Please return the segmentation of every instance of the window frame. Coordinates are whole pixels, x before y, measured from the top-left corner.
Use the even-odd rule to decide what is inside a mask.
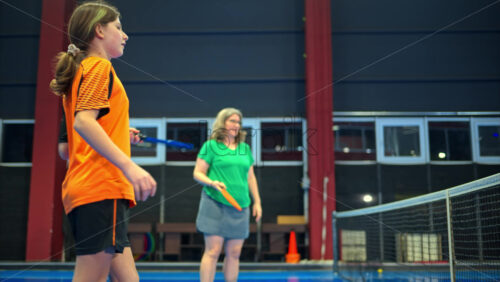
[[[270,118],[258,118],[259,129],[256,134],[258,146],[257,162],[259,166],[300,166],[304,164],[304,161],[307,156],[307,126],[306,122],[304,118],[294,117],[274,117]],[[300,161],[269,160],[263,161],[261,157],[262,147],[261,140],[262,142],[262,123],[285,123],[289,118],[293,122],[301,123],[302,129],[302,148],[303,146],[302,155],[302,160]]]
[[[260,143],[257,137],[259,134],[259,127],[260,123],[258,118],[243,118],[242,127],[250,127],[254,130],[255,134],[254,136],[248,135],[245,141],[247,144],[248,142],[252,149],[252,155],[254,159],[254,166],[260,165],[260,159],[258,155],[258,151],[260,151]],[[214,121],[215,123],[215,118],[165,118],[165,137],[168,128],[167,123],[189,123],[198,122],[202,120],[207,122],[207,140],[212,132],[213,126]],[[166,164],[170,166],[194,166],[196,163],[196,161],[170,161],[166,159]],[[166,157],[166,151],[165,153],[165,159]]]
[[[130,118],[129,121],[130,127],[139,128],[143,127],[150,128],[157,128],[157,139],[166,139],[166,125],[165,118]],[[131,160],[140,165],[159,165],[165,163],[165,156],[166,154],[165,145],[157,144],[156,148],[157,148],[155,157],[136,157],[132,156]]]
[[[496,125],[500,126],[500,118],[471,118],[471,135],[473,151],[472,150],[473,157],[473,161],[479,164],[500,164],[500,156],[493,157],[491,156],[481,156],[480,153],[479,130],[479,126],[486,125]]]
[[[260,123],[258,118],[243,118],[241,128],[248,127],[252,128],[252,129],[255,133],[252,137],[251,133],[247,132],[247,136],[245,142],[246,143],[250,145],[252,153],[252,156],[254,160],[254,166],[260,166],[261,162],[260,155],[259,153],[261,144],[259,138],[256,137],[259,136],[260,130]],[[248,142],[250,139],[250,143]]]
[[[207,123],[207,130],[206,135],[208,141],[209,135],[210,133],[211,135],[211,129],[215,120],[214,118],[165,118],[165,124],[164,122],[165,128],[165,140],[167,135],[168,129],[168,123],[196,123],[202,121],[206,121]],[[182,161],[168,160],[167,155],[166,157],[167,151],[166,149],[164,154],[165,160],[165,164],[171,166],[193,166],[196,164],[196,160],[192,161]]]
[[[0,118],[0,165],[4,165],[3,164],[1,161],[3,157],[3,119]]]
[[[427,126],[423,118],[410,118],[406,117],[396,118],[381,118],[377,117],[376,122],[377,162],[383,164],[401,164],[405,165],[424,164],[428,163],[428,152],[426,139],[428,138],[427,130]],[[419,142],[420,156],[416,157],[402,156],[385,156],[384,129],[386,127],[396,127],[399,126],[417,126],[419,130]]]
[[[33,119],[0,119],[0,166],[9,167],[30,167],[32,166],[32,162],[3,162],[3,132],[3,128],[5,124],[35,124],[35,120]]]
[[[334,117],[332,121],[334,127],[336,122],[373,122],[374,126],[375,140],[374,139],[375,145],[375,152],[377,157],[373,160],[339,160],[335,159],[335,164],[361,165],[365,165],[376,164],[377,162],[378,155],[377,138],[377,125],[376,118],[369,117],[363,118],[365,117],[356,117],[352,118],[344,117],[346,118],[341,117],[337,118]],[[335,153],[335,140],[334,138],[334,142],[333,146],[334,150],[334,155]],[[334,134],[334,129],[332,126],[332,134]],[[335,134],[334,137],[335,138]]]
[[[427,144],[426,143],[427,149],[427,159],[429,164],[446,165],[472,164],[474,160],[473,149],[473,144],[474,140],[471,125],[471,118],[458,118],[449,117],[451,118],[445,117],[447,118],[439,117],[425,117],[425,121],[427,136],[426,140]],[[430,136],[429,132],[430,128],[429,126],[429,122],[469,122],[469,128],[471,147],[471,161],[457,161],[449,160],[451,161],[445,160],[441,161],[433,160],[431,159]]]

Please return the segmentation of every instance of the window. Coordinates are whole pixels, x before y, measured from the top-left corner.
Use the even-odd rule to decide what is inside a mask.
[[[133,144],[131,147],[132,160],[139,164],[160,164],[165,162],[165,145],[158,143],[146,142],[142,142],[137,144]],[[149,119],[135,118],[130,120],[130,127],[140,130],[141,134],[145,135],[149,137],[161,139],[165,139],[165,123],[163,119]]]
[[[430,160],[433,161],[472,161],[472,154],[470,130],[470,125],[467,120],[461,121],[453,121],[441,120],[441,121],[437,120],[429,120],[428,124]]]
[[[408,157],[415,157],[421,155],[420,147],[419,128],[418,126],[386,126],[383,128],[384,144],[384,156],[389,157],[400,157],[404,156]]]
[[[377,123],[377,150],[379,153],[377,156],[378,161],[382,163],[397,164],[410,164],[425,163],[426,159],[425,143],[423,118],[400,118],[396,119],[390,118],[378,118]]]
[[[154,143],[146,142],[142,142],[137,144],[132,145],[132,149],[131,147],[133,157],[156,157],[158,144]],[[139,126],[135,128],[139,130],[140,130],[140,134],[147,136],[147,137],[158,138],[158,132],[157,128]]]
[[[354,161],[365,160],[376,161],[375,132],[375,121],[362,121],[335,119],[334,122],[333,132],[335,145],[334,144],[335,158],[336,161]]]
[[[245,143],[246,143],[250,146],[254,160],[254,165],[260,165],[260,155],[258,154],[259,150],[258,137],[257,138],[259,131],[259,123],[258,119],[252,118],[243,118],[242,125],[241,129],[246,131],[247,134],[245,139]]]
[[[473,147],[474,155],[474,160],[480,163],[500,163],[500,119],[477,118],[473,120],[474,139],[476,140]]]
[[[203,144],[207,139],[208,127],[208,120],[181,120],[173,122],[167,121],[167,139],[188,143],[193,145],[193,149],[169,147],[166,148],[166,158],[167,162],[176,161],[184,161],[195,162],[197,155]]]
[[[396,233],[396,244],[397,262],[419,262],[442,261],[443,257],[442,250],[443,250],[441,234],[423,233]]]
[[[500,156],[500,144],[499,139],[500,125],[483,125],[478,127],[479,152],[479,156]]]
[[[16,163],[20,165],[28,165],[32,160],[33,135],[34,133],[34,120],[3,120],[1,132],[1,163]]]
[[[253,152],[254,148],[255,149],[254,141],[254,137],[255,137],[257,133],[257,129],[255,128],[250,124],[243,124],[241,128],[241,130],[245,131],[246,133],[245,141],[244,142],[248,144]]]
[[[302,121],[281,122],[266,120],[261,122],[260,140],[261,142],[261,161],[282,161],[299,163],[302,161],[303,147],[303,130]]]
[[[341,253],[342,261],[351,262],[359,262],[366,261],[367,257],[366,245],[367,247],[366,231],[362,230],[347,230],[343,229],[341,232]]]

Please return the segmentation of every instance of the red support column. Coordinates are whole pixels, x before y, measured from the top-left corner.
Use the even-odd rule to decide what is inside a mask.
[[[306,17],[305,32],[306,56],[306,111],[309,133],[308,171],[310,180],[309,199],[309,247],[310,259],[332,259],[333,255],[332,244],[332,221],[331,214],[335,207],[335,184],[334,161],[334,149],[332,127],[333,98],[332,85],[332,62],[330,0],[305,0],[305,11]]]
[[[63,246],[61,185],[65,171],[65,162],[58,157],[57,148],[60,121],[62,109],[60,99],[49,90],[49,83],[53,77],[54,57],[57,53],[65,49],[67,45],[66,22],[74,6],[74,1],[62,0],[44,0],[42,6],[36,94],[35,117],[32,164],[26,244],[26,261],[56,260],[60,258]]]

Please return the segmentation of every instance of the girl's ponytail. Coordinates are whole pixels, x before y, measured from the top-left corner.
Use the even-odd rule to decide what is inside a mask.
[[[73,79],[78,69],[79,64],[84,57],[83,52],[73,44],[69,44],[67,52],[60,52],[56,57],[56,62],[55,77],[50,83],[50,88],[55,94],[59,96],[63,96],[70,91]]]

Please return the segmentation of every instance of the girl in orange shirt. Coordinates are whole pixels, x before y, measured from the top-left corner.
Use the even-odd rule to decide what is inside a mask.
[[[73,281],[106,281],[109,273],[115,281],[138,281],[139,279],[127,237],[128,208],[136,205],[136,200],[145,200],[156,193],[156,183],[149,173],[132,162],[130,155],[130,142],[138,142],[138,138],[129,130],[129,102],[125,91],[115,72],[110,60],[122,56],[128,37],[122,29],[119,11],[114,7],[101,1],[84,3],[75,9],[68,24],[69,43],[68,51],[58,54],[55,79],[49,85],[55,93],[63,97],[68,139],[69,164],[62,192],[64,207],[70,221],[75,239],[76,261]]]

